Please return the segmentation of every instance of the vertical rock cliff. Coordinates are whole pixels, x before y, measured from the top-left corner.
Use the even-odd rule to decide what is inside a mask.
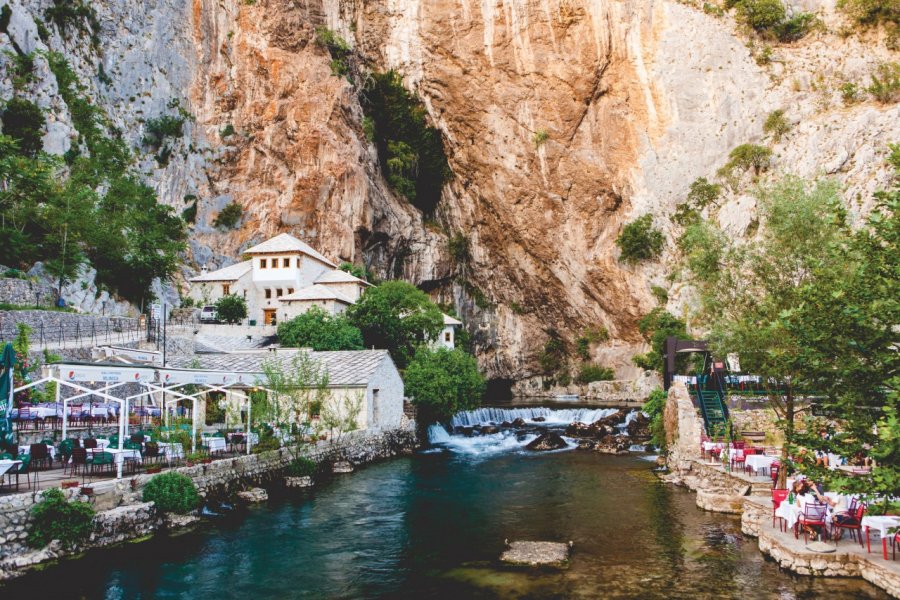
[[[54,28],[43,42],[35,24],[51,0],[8,0],[13,17],[0,45],[62,52],[75,66],[88,93],[141,154],[140,167],[163,201],[181,210],[198,200],[185,274],[205,264],[218,267],[246,245],[281,231],[293,231],[334,259],[367,264],[383,276],[401,276],[421,284],[442,301],[454,301],[472,333],[479,358],[491,377],[520,378],[537,372],[536,356],[552,330],[570,343],[585,327],[606,327],[611,339],[591,348],[595,361],[615,367],[620,378],[636,375],[629,356],[645,348],[635,321],[656,305],[651,284],[671,289],[667,309],[681,314],[690,299],[669,277],[676,251],[672,213],[695,178],[713,176],[734,146],[749,142],[771,144],[775,153],[772,175],[835,176],[845,184],[852,213],[870,210],[872,192],[890,180],[882,159],[888,143],[900,138],[897,104],[843,103],[838,86],[849,81],[864,86],[878,63],[898,58],[875,34],[838,35],[847,24],[829,0],[794,1],[790,9],[815,11],[823,26],[799,42],[773,45],[769,64],[757,64],[763,46],[726,15],[706,14],[699,3],[664,0],[311,0],[155,0],[101,0],[93,3],[101,26],[98,47],[92,50],[85,34],[64,36]],[[435,215],[427,219],[386,185],[374,147],[362,132],[363,113],[354,84],[331,73],[329,53],[314,42],[316,26],[335,30],[350,43],[360,64],[376,70],[396,69],[424,103],[432,123],[442,131],[452,175]],[[38,55],[38,82],[25,91],[50,114],[44,149],[63,154],[75,138],[71,118],[44,60]],[[619,262],[615,240],[624,224],[646,213],[667,235],[667,248],[661,260],[632,267]],[[141,144],[146,120],[172,112],[175,102],[193,116],[164,167]],[[749,189],[727,194],[716,218],[736,235],[752,235],[756,204]],[[213,217],[231,201],[245,209],[239,229],[225,233],[212,227]],[[762,123],[775,109],[784,109],[792,130],[779,140],[764,140]],[[470,240],[471,259],[457,265],[448,254],[448,236],[458,232]],[[4,74],[0,89],[3,99],[12,95],[11,78]]]

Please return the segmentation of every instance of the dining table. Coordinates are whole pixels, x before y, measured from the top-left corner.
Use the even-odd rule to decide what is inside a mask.
[[[172,460],[182,458],[184,458],[184,451],[181,443],[173,442],[158,442],[157,444],[160,452],[160,456],[164,457],[168,460]]]
[[[203,437],[202,444],[208,448],[210,454],[217,452],[226,452],[226,439],[223,437]]]
[[[16,460],[4,459],[0,459],[0,480],[8,472],[15,467],[22,464],[22,461]]]
[[[745,466],[750,469],[752,469],[755,474],[762,470],[770,470],[773,464],[779,461],[779,457],[775,456],[770,456],[762,454],[753,454],[745,456]]]
[[[31,445],[18,445],[18,452],[21,456],[21,454],[30,454],[31,449]],[[48,449],[49,455],[52,461],[56,459],[56,449],[53,445],[49,444],[44,444]]]
[[[864,516],[861,522],[861,526],[865,532],[866,537],[867,551],[871,553],[870,534],[871,531],[878,531],[882,542],[883,556],[885,560],[888,560],[887,547],[887,542],[890,538],[900,527],[900,516],[895,516],[885,515],[879,516],[874,515],[870,516]]]

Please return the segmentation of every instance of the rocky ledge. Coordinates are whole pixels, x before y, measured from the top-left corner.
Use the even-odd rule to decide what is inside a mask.
[[[564,568],[568,566],[568,561],[573,542],[564,543],[540,541],[515,541],[507,544],[507,550],[501,555],[500,560],[507,564],[519,566]]]

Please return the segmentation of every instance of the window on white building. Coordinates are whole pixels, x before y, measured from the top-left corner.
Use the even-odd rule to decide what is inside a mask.
[[[301,265],[301,259],[302,258],[298,257],[296,259],[296,267],[299,269]]]
[[[285,268],[289,268],[290,264],[290,259],[288,258],[283,258],[282,261],[282,266]]]
[[[448,342],[448,344],[451,340],[451,333],[449,332],[445,332],[445,342]]]
[[[230,285],[228,284],[223,284],[223,295],[230,295]]]
[[[260,269],[266,269],[267,267],[267,259],[263,258],[264,259],[260,259]]]
[[[279,287],[276,291],[276,297],[281,297],[283,294],[283,290],[280,288]]]
[[[266,287],[264,291],[265,293],[265,297],[266,299],[270,299],[271,297],[271,289],[267,288]]]

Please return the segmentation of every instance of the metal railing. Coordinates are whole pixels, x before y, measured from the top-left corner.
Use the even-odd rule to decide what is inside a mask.
[[[108,344],[123,344],[141,340],[146,335],[139,319],[120,317],[99,322],[93,321],[87,323],[77,322],[64,324],[28,324],[30,329],[29,338],[33,349],[56,349],[75,348]],[[18,322],[1,322],[0,327],[0,341],[5,342],[13,340],[18,336]]]

